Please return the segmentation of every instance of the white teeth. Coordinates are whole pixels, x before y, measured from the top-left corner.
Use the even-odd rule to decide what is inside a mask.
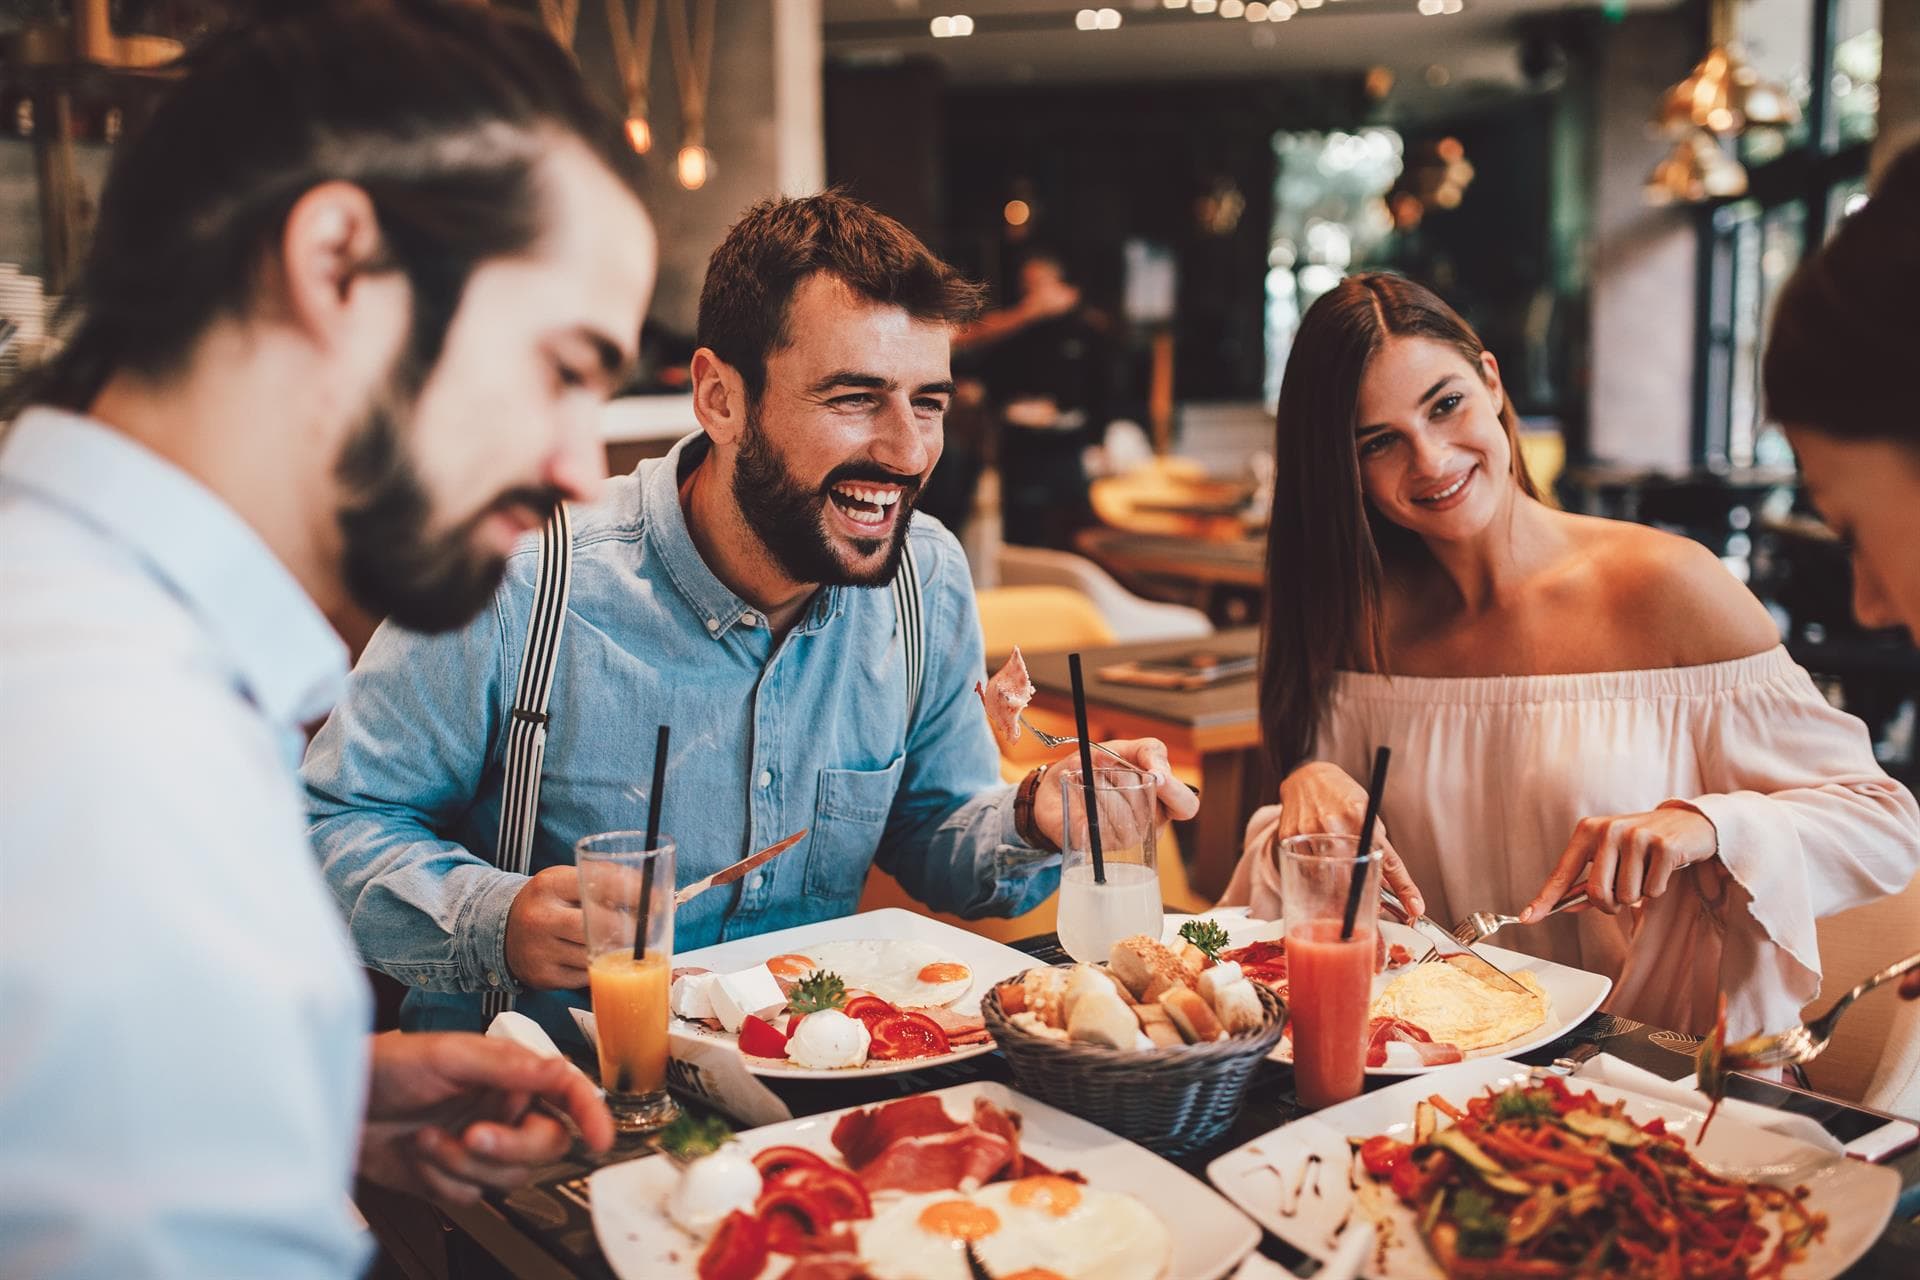
[[[882,507],[889,507],[897,503],[901,496],[901,491],[896,489],[883,490],[866,488],[843,484],[836,487],[836,492],[855,500]]]
[[[1419,501],[1426,502],[1435,502],[1442,501],[1452,496],[1460,491],[1471,477],[1471,470],[1465,475],[1443,491],[1420,498]]]

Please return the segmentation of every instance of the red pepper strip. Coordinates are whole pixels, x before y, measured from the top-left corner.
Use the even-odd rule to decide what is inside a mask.
[[[1597,1169],[1597,1161],[1590,1157],[1563,1153],[1550,1147],[1525,1141],[1498,1131],[1489,1131],[1479,1136],[1477,1140],[1482,1147],[1518,1160],[1547,1164],[1582,1174],[1590,1174]]]
[[[1436,1094],[1428,1099],[1429,1103],[1442,1113],[1457,1122],[1465,1120],[1466,1116],[1440,1095]]]

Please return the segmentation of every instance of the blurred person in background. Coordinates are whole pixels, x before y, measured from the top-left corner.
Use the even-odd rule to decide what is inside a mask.
[[[1534,920],[1501,936],[1504,945],[1613,978],[1609,1011],[1661,1027],[1704,1035],[1723,992],[1734,1037],[1791,1024],[1820,987],[1816,919],[1900,889],[1920,864],[1920,806],[1876,764],[1864,725],[1829,705],[1782,645],[1768,613],[1705,546],[1644,526],[1559,512],[1539,501],[1517,448],[1517,423],[1494,356],[1456,313],[1428,289],[1394,275],[1351,276],[1309,308],[1290,355],[1276,415],[1277,492],[1268,545],[1261,700],[1264,737],[1281,777],[1280,803],[1256,813],[1228,899],[1270,916],[1281,906],[1267,846],[1295,833],[1356,833],[1367,801],[1361,782],[1375,747],[1391,747],[1394,765],[1380,811],[1389,882],[1409,906],[1447,922],[1484,909]],[[1572,890],[1585,890],[1592,907],[1540,918]]]
[[[1845,220],[1824,247],[1800,266],[1783,291],[1775,310],[1762,370],[1768,418],[1783,424],[1798,460],[1802,480],[1822,517],[1851,555],[1854,616],[1867,629],[1900,628],[1911,639],[1920,635],[1920,406],[1915,403],[1910,369],[1920,341],[1920,146],[1911,147],[1891,161],[1867,204]],[[1920,998],[1920,970],[1903,979],[1902,994]],[[1890,946],[1920,946],[1920,939],[1890,940]]]
[[[0,714],[10,731],[0,747],[0,1276],[345,1278],[361,1274],[369,1247],[348,1200],[354,1176],[451,1203],[519,1184],[569,1150],[567,1128],[530,1104],[543,1096],[566,1110],[594,1150],[611,1143],[612,1118],[572,1064],[481,1035],[369,1035],[371,996],[308,841],[293,765],[347,674],[338,619],[385,615],[423,630],[459,625],[489,599],[513,542],[560,501],[589,499],[603,480],[598,411],[633,356],[656,259],[650,224],[621,167],[627,150],[560,48],[530,23],[476,5],[412,3],[322,5],[211,37],[113,161],[77,299],[81,319],[0,444]]]

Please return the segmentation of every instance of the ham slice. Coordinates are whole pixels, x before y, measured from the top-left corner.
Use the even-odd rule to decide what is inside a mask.
[[[1019,1116],[978,1098],[970,1122],[953,1121],[937,1098],[924,1095],[848,1114],[836,1124],[831,1140],[869,1191],[927,1192],[968,1188],[995,1181],[1051,1173],[1045,1165],[1021,1154]],[[1063,1174],[1077,1181],[1078,1174]]]
[[[830,1139],[850,1167],[857,1172],[878,1157],[891,1145],[900,1140],[952,1132],[963,1126],[948,1115],[940,1099],[927,1095],[920,1095],[875,1108],[850,1112],[837,1121]]]
[[[870,1192],[895,1191],[913,1193],[972,1188],[997,1179],[1014,1158],[1013,1147],[1004,1136],[984,1132],[971,1124],[948,1133],[905,1138],[892,1143],[877,1157],[855,1171]]]
[[[976,692],[980,697],[996,737],[1004,747],[1018,742],[1021,735],[1020,716],[1036,693],[1023,657],[1015,645],[1005,665],[983,684],[976,682]]]
[[[958,1039],[965,1043],[976,1037],[985,1038],[985,1021],[977,1012],[973,1014],[963,1014],[942,1006],[930,1006],[911,1010],[928,1017],[938,1025],[951,1043]]]
[[[1432,1066],[1462,1061],[1463,1055],[1456,1045],[1434,1041],[1425,1030],[1415,1024],[1398,1018],[1376,1017],[1370,1021],[1366,1064],[1370,1067],[1383,1067],[1386,1063],[1386,1045],[1392,1041],[1411,1044],[1424,1066]]]

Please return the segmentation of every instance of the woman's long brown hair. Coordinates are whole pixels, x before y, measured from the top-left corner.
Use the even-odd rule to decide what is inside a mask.
[[[1400,276],[1376,273],[1350,276],[1314,303],[1303,319],[1289,356],[1276,413],[1276,482],[1266,559],[1267,596],[1261,647],[1260,709],[1267,754],[1282,777],[1307,760],[1325,716],[1336,670],[1385,671],[1387,666],[1381,586],[1389,569],[1402,567],[1428,554],[1419,537],[1380,514],[1363,496],[1355,437],[1358,389],[1370,361],[1389,337],[1420,337],[1450,345],[1476,367],[1485,347],[1470,326],[1432,291]],[[1508,437],[1515,480],[1528,497],[1539,496],[1519,451],[1517,419],[1507,396],[1498,414]]]

